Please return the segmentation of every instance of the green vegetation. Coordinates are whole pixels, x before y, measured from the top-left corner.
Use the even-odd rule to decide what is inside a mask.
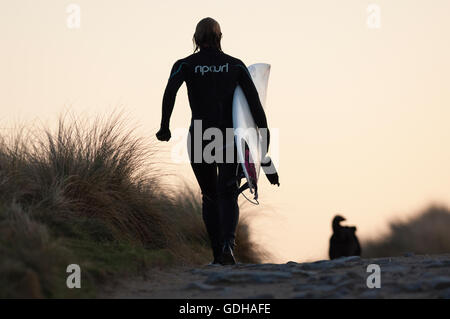
[[[0,138],[0,298],[29,297],[33,298],[76,297],[94,297],[103,283],[119,277],[143,275],[153,267],[166,267],[183,264],[199,264],[209,262],[211,258],[201,215],[200,197],[186,186],[182,191],[162,187],[160,165],[153,163],[154,149],[125,129],[124,123],[116,116],[107,120],[97,120],[90,124],[75,119],[69,120],[62,118],[56,131],[45,130],[32,133],[21,129],[16,136]],[[250,239],[249,230],[244,218],[238,230],[237,255],[244,262],[260,262],[259,253]],[[70,264],[79,264],[82,270],[82,289],[71,289],[66,288],[66,267]]]

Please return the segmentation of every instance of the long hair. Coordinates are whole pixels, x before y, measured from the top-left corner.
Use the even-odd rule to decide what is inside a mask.
[[[194,48],[194,52],[196,52],[202,48],[215,48],[222,51],[221,47],[221,43],[222,36],[221,29],[219,23],[215,20],[209,17],[203,19],[197,24],[195,32],[193,38]]]

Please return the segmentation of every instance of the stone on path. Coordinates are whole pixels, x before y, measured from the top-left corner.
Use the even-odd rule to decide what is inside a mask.
[[[205,282],[205,283],[209,284],[218,283],[275,283],[281,280],[290,279],[292,276],[292,274],[284,272],[274,271],[237,271],[233,272],[232,271],[228,272],[217,272],[209,274]]]
[[[203,291],[210,291],[219,290],[223,290],[223,287],[221,287],[210,285],[204,283],[196,282],[192,282],[187,285],[185,289],[195,289]]]

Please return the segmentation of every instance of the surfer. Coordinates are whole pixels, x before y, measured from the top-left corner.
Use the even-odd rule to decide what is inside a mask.
[[[198,23],[193,38],[195,49],[193,54],[183,59],[179,60],[173,65],[163,98],[162,107],[162,117],[160,130],[155,134],[160,141],[168,141],[171,137],[169,122],[173,109],[177,92],[183,82],[186,82],[190,107],[192,115],[188,141],[188,152],[192,168],[202,193],[202,215],[211,243],[214,259],[213,264],[236,264],[233,252],[235,244],[235,234],[239,218],[238,195],[238,186],[236,182],[237,160],[231,161],[207,161],[202,157],[200,161],[192,155],[199,150],[202,154],[207,143],[202,139],[197,141],[193,136],[203,136],[204,131],[210,128],[218,128],[225,137],[227,128],[233,128],[232,113],[233,94],[237,85],[240,85],[245,95],[255,122],[259,129],[266,129],[267,133],[262,135],[268,148],[270,135],[264,110],[259,99],[258,93],[245,65],[242,61],[224,53],[221,48],[221,41],[222,35],[220,25],[213,18],[205,18]],[[278,174],[268,174],[269,181],[273,184],[278,184]],[[198,128],[197,121],[201,121],[200,132],[195,132]]]

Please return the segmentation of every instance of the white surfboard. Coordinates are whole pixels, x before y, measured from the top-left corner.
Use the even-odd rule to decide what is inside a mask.
[[[237,158],[242,167],[242,169],[249,185],[250,192],[255,195],[255,199],[257,199],[257,184],[261,167],[262,153],[261,137],[254,120],[251,114],[249,106],[241,87],[237,86],[234,93],[232,111],[235,139],[237,150]],[[258,63],[247,67],[251,76],[259,95],[262,106],[265,107],[266,98],[270,68],[270,64]]]

